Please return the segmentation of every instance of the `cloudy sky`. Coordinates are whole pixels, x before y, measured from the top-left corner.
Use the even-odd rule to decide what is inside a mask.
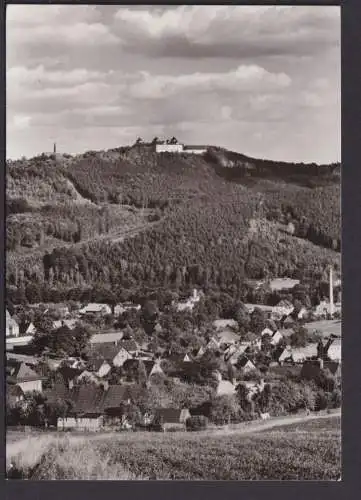
[[[138,136],[148,139],[158,136],[175,136],[182,142],[223,146],[252,156],[283,160],[330,162],[340,160],[340,9],[336,7],[176,6],[172,7],[140,6],[64,6],[14,5],[7,8],[7,157],[13,158],[51,151],[53,142],[57,142],[59,151],[73,153],[94,149],[105,149],[133,143]]]

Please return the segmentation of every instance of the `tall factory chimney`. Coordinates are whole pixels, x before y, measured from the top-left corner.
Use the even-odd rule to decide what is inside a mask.
[[[55,155],[56,153],[56,144],[54,141],[53,152]]]
[[[331,317],[333,317],[334,311],[334,307],[333,288],[333,271],[332,266],[330,266],[329,279],[329,302],[330,306],[329,311]]]

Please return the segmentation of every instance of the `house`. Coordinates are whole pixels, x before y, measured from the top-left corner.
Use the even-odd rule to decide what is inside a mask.
[[[114,307],[114,314],[115,316],[119,316],[121,315],[127,311],[132,310],[138,311],[141,309],[141,305],[139,304],[135,304],[131,302],[124,302],[126,303],[118,304]]]
[[[225,328],[217,333],[216,336],[220,346],[227,344],[227,345],[231,344],[235,344],[238,340],[239,336],[236,332],[231,329],[227,328],[228,329]]]
[[[106,304],[96,303],[91,303],[79,310],[79,314],[84,316],[91,315],[101,315],[99,316],[110,315],[112,312],[111,308],[110,306]]]
[[[290,315],[284,315],[280,320],[283,329],[293,328],[292,327],[294,326],[295,322],[295,320],[292,314],[288,314]]]
[[[116,345],[120,342],[124,335],[125,334],[121,331],[116,331],[112,332],[107,332],[93,335],[90,340],[90,345],[105,343],[112,343]]]
[[[314,308],[313,313],[313,315],[317,318],[327,318],[330,313],[330,305],[329,300],[323,300]],[[338,302],[334,304],[333,308],[333,312],[341,314],[341,304],[342,303]]]
[[[226,329],[238,330],[238,322],[232,319],[218,319],[213,322],[213,325],[217,331],[222,331]]]
[[[205,348],[207,350],[218,350],[220,347],[220,342],[214,337],[212,337],[207,344]]]
[[[15,352],[6,352],[6,359],[11,360],[19,362],[23,362],[27,365],[31,367],[35,367],[39,362],[39,358],[30,355],[14,353]]]
[[[161,361],[159,360],[151,361],[153,360],[143,360],[143,361],[148,379],[150,379],[152,376],[157,374],[164,375],[164,373],[161,367]]]
[[[81,359],[76,358],[72,357],[70,357],[63,361],[62,360],[63,365],[71,368],[78,369],[84,369],[86,365],[86,363]]]
[[[20,331],[21,335],[34,335],[36,332],[36,328],[33,322],[25,322],[20,325]]]
[[[153,375],[160,374],[164,374],[164,373],[161,367],[161,363],[160,359],[154,360],[129,359],[123,364],[125,371],[129,373],[131,377],[134,377],[134,374],[139,368],[140,363],[143,363],[147,380],[149,380]],[[190,363],[185,363],[188,364]]]
[[[318,377],[322,369],[328,369],[334,377],[339,377],[341,372],[341,365],[336,361],[325,361],[321,359],[313,359],[311,360],[307,360],[303,363],[301,371],[301,378],[305,379],[310,380],[314,379]]]
[[[118,351],[117,354],[113,357],[112,362],[112,364],[117,367],[119,367],[123,366],[123,365],[127,359],[132,359],[132,354],[130,354],[122,345],[119,350],[118,348],[117,351]]]
[[[50,357],[46,359],[46,363],[48,366],[50,370],[56,370],[60,367],[63,362],[63,359]]]
[[[155,149],[156,153],[182,153],[184,148],[183,144],[178,143],[163,142],[165,141],[160,141],[155,144]]]
[[[272,292],[274,291],[287,290],[285,289],[290,290],[300,283],[300,280],[287,278],[276,278],[272,280],[271,280],[269,284],[270,287]]]
[[[95,344],[92,348],[92,353],[94,356],[98,356],[106,360],[109,364],[118,367],[124,366],[123,365],[127,359],[131,359],[134,357],[122,346],[124,345],[118,346],[114,345],[111,343],[106,343],[102,344]]]
[[[78,321],[75,319],[66,319],[62,320],[57,320],[53,322],[53,329],[58,329],[64,326],[65,326],[71,330],[75,328],[77,325]]]
[[[30,343],[33,339],[33,335],[29,336],[31,335],[27,336],[9,337],[6,338],[6,351],[10,351],[16,349],[20,347],[24,347],[30,344]]]
[[[261,337],[265,336],[266,335],[270,336],[271,338],[273,335],[273,331],[269,328],[267,327],[263,329],[261,333]]]
[[[274,332],[271,337],[271,344],[275,346],[279,344],[283,339],[283,337],[281,333],[278,330]]]
[[[201,298],[201,294],[197,291],[199,290],[194,289],[191,297],[189,297],[186,301],[180,302],[177,303],[176,307],[178,312],[189,310],[187,311],[192,311],[195,305],[199,302]]]
[[[6,368],[7,383],[13,385],[18,385],[24,393],[33,391],[42,392],[42,377],[38,375],[35,371],[23,362],[19,362],[15,360],[8,360]]]
[[[235,366],[238,362],[239,358],[243,355],[244,355],[251,345],[251,343],[249,342],[245,342],[238,345],[233,345],[228,348],[224,353],[224,360],[230,363]]]
[[[83,381],[87,381],[97,385],[105,384],[104,383],[95,373],[88,370],[84,370],[77,376],[75,380],[77,384]]]
[[[196,154],[201,155],[206,153],[207,151],[207,146],[203,145],[187,145],[183,147],[183,152],[189,154]]]
[[[66,418],[58,419],[58,429],[68,429],[72,428],[80,430],[91,430],[95,431],[101,429],[105,422],[105,417],[110,418],[118,418],[122,416],[122,404],[130,404],[130,394],[128,386],[112,385],[105,389],[91,385],[80,385],[72,390],[70,394],[70,399],[72,402],[73,407],[70,415]]]
[[[292,353],[292,361],[295,363],[301,363],[307,359],[313,357],[317,356],[317,344],[315,343],[309,343],[311,344],[307,344],[305,347],[297,348],[293,348],[291,349]]]
[[[235,394],[236,390],[236,389],[235,385],[231,382],[227,380],[219,380],[217,385],[216,392],[217,396],[226,395],[231,395]]]
[[[101,357],[97,358],[96,357],[88,361],[88,369],[94,373],[96,375],[101,378],[105,377],[111,370],[111,366],[105,359]]]
[[[110,385],[104,395],[103,406],[104,412],[107,416],[112,417],[121,417],[123,410],[123,404],[131,404],[131,392],[129,386],[116,384],[117,385]]]
[[[103,424],[104,418],[102,414],[98,412],[86,412],[76,416],[61,417],[57,419],[57,430],[66,430],[73,429],[85,431],[98,431],[102,428]]]
[[[249,360],[245,355],[238,360],[237,364],[241,370],[245,373],[247,373],[256,369],[256,367],[253,363],[253,362]]]
[[[191,415],[188,409],[161,408],[156,410],[154,415],[153,422],[160,425],[163,431],[166,431],[172,429],[185,430],[186,426],[186,421]]]
[[[309,314],[306,308],[305,307],[301,307],[299,311],[295,311],[291,314],[296,317],[294,318],[297,319],[299,319],[298,320],[307,318],[308,314]]]
[[[205,353],[206,352],[205,349],[201,346],[197,352],[196,353],[195,357],[196,359],[200,359]]]
[[[273,351],[272,355],[273,359],[278,363],[281,364],[288,360],[292,360],[292,349],[288,347],[278,347]]]
[[[19,325],[16,320],[12,317],[11,316],[8,310],[6,308],[6,337],[18,337],[20,333],[20,330]]]
[[[20,386],[16,385],[7,384],[6,390],[6,394],[8,402],[12,406],[21,401],[24,399],[24,393]]]

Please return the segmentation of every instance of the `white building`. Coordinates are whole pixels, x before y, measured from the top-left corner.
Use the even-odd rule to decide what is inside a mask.
[[[157,143],[156,146],[156,152],[159,153],[165,152],[170,153],[182,153],[183,151],[183,144],[175,143],[176,144],[161,143]]]
[[[18,337],[20,332],[18,323],[12,318],[8,310],[6,310],[6,337]]]
[[[106,304],[96,303],[91,303],[79,310],[79,314],[84,315],[91,315],[95,314],[100,315],[109,315],[113,312],[112,311],[110,306]]]
[[[206,153],[207,149],[206,146],[194,145],[187,145],[189,146],[184,146],[184,150],[183,151],[184,153],[201,155]]]
[[[183,302],[179,302],[176,307],[178,311],[183,311],[188,310],[192,311],[195,305],[195,304],[199,302],[201,298],[201,296],[198,291],[199,290],[194,289],[193,292],[192,296],[187,300]]]

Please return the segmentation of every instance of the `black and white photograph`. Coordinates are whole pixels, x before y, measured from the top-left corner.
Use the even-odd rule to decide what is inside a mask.
[[[6,404],[6,476],[8,480],[231,481],[342,481],[341,458],[341,341],[342,295],[341,250],[341,31],[340,6],[175,5],[82,5],[8,4],[6,11],[6,299],[4,303]]]

